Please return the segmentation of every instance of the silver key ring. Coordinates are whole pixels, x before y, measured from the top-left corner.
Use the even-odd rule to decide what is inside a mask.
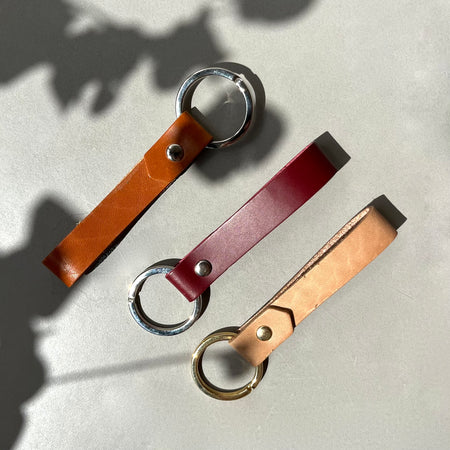
[[[213,140],[205,147],[212,149],[222,148],[230,145],[240,138],[248,131],[253,120],[255,107],[255,94],[252,86],[244,76],[223,68],[217,67],[213,67],[200,70],[194,73],[183,83],[178,92],[176,100],[176,112],[177,118],[183,112],[191,108],[191,101],[194,90],[203,79],[209,76],[218,76],[223,77],[233,82],[237,87],[244,97],[245,103],[245,116],[243,122],[237,131],[230,137],[220,140]]]
[[[191,314],[185,321],[175,324],[162,324],[150,319],[143,309],[139,294],[146,280],[151,276],[158,274],[166,274],[174,269],[175,265],[156,263],[145,270],[134,280],[129,290],[128,297],[128,304],[131,314],[137,323],[145,330],[154,334],[162,336],[169,336],[176,335],[185,331],[192,326],[202,313],[203,297],[201,295],[194,300],[194,308]]]

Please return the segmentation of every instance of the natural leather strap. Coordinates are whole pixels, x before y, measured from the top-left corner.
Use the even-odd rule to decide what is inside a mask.
[[[265,360],[273,350],[292,334],[297,325],[329,297],[346,283],[382,252],[393,240],[398,233],[374,207],[367,207],[350,221],[334,236],[325,245],[273,298],[239,329],[237,337],[230,341],[230,345],[252,364],[256,366]]]
[[[135,167],[91,213],[44,259],[43,263],[69,287],[89,268],[127,227],[179,176],[185,171],[205,146],[211,141],[212,137],[203,127],[188,114],[184,112],[149,150]],[[179,161],[172,161],[167,158],[166,151],[170,144],[179,144],[184,151],[184,157]]]
[[[302,205],[327,183],[336,172],[335,168],[323,154],[315,143],[308,146],[294,158],[282,169],[240,209],[185,257],[180,262],[166,277],[188,300],[192,301],[205,291],[218,277],[262,239]],[[206,261],[210,263],[211,272],[203,277],[196,274],[195,267],[199,261]]]

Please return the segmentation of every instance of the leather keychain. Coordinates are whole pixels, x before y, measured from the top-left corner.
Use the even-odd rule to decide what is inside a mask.
[[[223,68],[207,68],[194,73],[182,85],[177,95],[176,106],[177,119],[125,178],[106,197],[42,262],[69,287],[73,285],[113,245],[129,226],[135,222],[151,203],[185,171],[204,148],[220,148],[230,145],[237,140],[249,129],[254,115],[255,101],[253,88],[244,76]],[[243,95],[245,102],[245,117],[240,127],[230,138],[216,141],[185,109],[189,109],[193,92],[197,85],[207,76],[219,76],[231,80]]]
[[[140,274],[131,285],[128,296],[130,312],[139,325],[149,332],[160,335],[174,335],[186,330],[195,322],[202,312],[202,295],[214,281],[233,264],[323,187],[333,176],[337,170],[324,155],[316,144],[312,143],[295,157],[234,214],[187,255],[175,265],[155,264]],[[151,320],[142,307],[139,293],[148,277],[161,273],[166,274],[166,278],[190,301],[194,301],[194,311],[184,322],[172,325],[164,325]]]
[[[359,213],[334,235],[272,299],[235,332],[228,331],[216,332],[204,339],[194,353],[192,359],[192,373],[194,379],[202,391],[211,397],[223,400],[233,400],[247,395],[258,385],[264,374],[265,361],[273,350],[291,335],[298,324],[380,254],[396,238],[397,232],[392,226],[373,206],[369,206]],[[223,390],[212,385],[205,376],[202,370],[202,357],[206,349],[214,343],[223,340],[227,341],[242,356],[255,367],[255,375],[248,384],[235,390]]]

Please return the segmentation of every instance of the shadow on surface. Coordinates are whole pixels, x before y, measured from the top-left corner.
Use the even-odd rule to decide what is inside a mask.
[[[255,167],[274,150],[277,143],[281,137],[283,132],[283,127],[282,120],[274,110],[268,108],[265,112],[264,118],[257,123],[244,140],[224,149],[207,149],[200,154],[194,167],[206,177],[212,181],[219,180],[227,177],[232,172],[238,168],[243,169],[249,166]]]
[[[245,19],[252,20],[259,20],[269,22],[278,21],[291,20],[299,14],[302,13],[311,6],[314,0],[281,0],[277,1],[269,0],[236,0],[240,13]]]
[[[374,199],[374,200],[366,206],[374,206],[388,221],[393,227],[396,231],[407,219],[390,201],[384,194]]]
[[[150,59],[154,62],[155,82],[161,88],[173,88],[179,85],[184,75],[195,68],[223,58],[224,54],[217,44],[208,26],[208,11],[199,11],[196,19],[191,22],[183,23],[167,35],[153,36],[136,27],[119,24],[94,9],[80,9],[63,0],[17,0],[0,3],[0,62],[0,83],[6,83],[21,75],[31,68],[44,64],[50,66],[53,74],[52,87],[59,104],[64,108],[79,97],[85,87],[95,85],[96,92],[91,109],[93,113],[100,113],[114,101],[123,82],[142,60]]]
[[[189,360],[189,355],[177,354],[151,359],[98,368],[59,376],[47,380],[45,370],[35,351],[36,340],[40,337],[32,328],[31,323],[34,318],[51,316],[61,307],[75,288],[69,289],[41,263],[43,257],[49,249],[74,227],[76,221],[59,203],[48,198],[37,207],[33,217],[29,240],[21,249],[11,254],[0,256],[0,280],[4,301],[0,303],[2,308],[0,312],[0,385],[2,389],[2,400],[0,404],[0,415],[2,419],[0,438],[0,449],[12,448],[24,424],[24,418],[21,411],[24,403],[31,398],[48,382],[62,384],[115,375],[132,371],[145,370],[178,363]]]
[[[22,427],[23,419],[20,406],[35,394],[45,382],[45,371],[35,352],[35,343],[36,335],[29,322],[34,318],[52,315],[67,299],[69,291],[63,284],[40,263],[45,252],[53,243],[56,235],[62,237],[74,226],[75,220],[66,210],[53,200],[46,200],[35,210],[30,238],[23,248],[13,254],[0,256],[0,281],[4,300],[1,302],[0,325],[1,348],[0,357],[0,384],[3,391],[1,404],[2,429],[0,435],[0,448],[8,448],[13,445]]]
[[[267,156],[273,150],[283,131],[282,120],[274,110],[266,107],[265,91],[261,80],[248,68],[240,64],[229,62],[220,62],[216,66],[244,75],[253,88],[255,97],[253,125],[243,137],[228,147],[217,149],[205,149],[196,160],[195,168],[212,181],[226,178],[230,173],[238,168],[243,168],[248,165],[256,165]],[[232,134],[240,125],[244,117],[245,106],[242,95],[234,85],[229,92],[218,97],[216,101],[207,112],[203,107],[201,120],[215,137],[221,139]]]
[[[235,390],[237,386],[218,386],[211,381],[205,372],[205,368],[207,365],[207,371],[211,371],[211,367],[215,367],[222,379],[221,383],[235,385],[236,381],[240,383],[239,388],[246,385],[253,377],[255,373],[255,368],[236,351],[230,345],[216,345],[220,343],[224,344],[229,340],[224,338],[207,347],[205,352],[200,357],[198,363],[198,371],[200,376],[207,384],[220,391]],[[230,326],[219,329],[210,334],[207,339],[217,333],[230,333],[231,337],[239,332],[239,328]],[[262,363],[263,369],[262,380],[267,370],[270,358],[266,358]]]
[[[329,132],[325,132],[314,141],[318,146],[322,152],[333,165],[338,172],[351,158]]]
[[[136,361],[110,366],[101,367],[72,373],[59,375],[48,380],[48,382],[57,385],[72,383],[111,376],[113,376],[152,369],[173,365],[178,365],[184,363],[189,364],[191,354],[180,353],[178,354],[171,354],[161,357],[154,358],[146,360]]]
[[[169,33],[153,35],[134,25],[126,25],[119,23],[94,6],[78,7],[65,0],[1,0],[0,5],[0,62],[0,84],[7,83],[39,65],[48,65],[52,71],[52,88],[60,106],[64,108],[77,99],[89,84],[96,90],[90,112],[100,113],[113,103],[123,82],[142,60],[149,60],[153,62],[155,81],[159,88],[176,88],[186,74],[197,68],[207,66],[222,59],[225,55],[209,26],[209,9],[199,9],[195,19],[180,24]],[[287,0],[280,2],[253,0],[237,0],[239,14],[246,20],[259,20],[270,22],[292,19],[312,5],[313,0]]]

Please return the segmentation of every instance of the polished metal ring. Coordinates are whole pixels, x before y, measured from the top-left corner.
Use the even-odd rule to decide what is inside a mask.
[[[220,140],[213,140],[205,147],[214,149],[221,148],[232,144],[247,132],[252,122],[254,115],[255,94],[252,86],[244,76],[223,68],[214,67],[200,70],[194,73],[183,83],[178,92],[176,100],[176,112],[177,118],[183,112],[191,108],[191,101],[193,93],[198,84],[205,78],[209,76],[218,76],[223,77],[233,82],[237,87],[244,97],[245,103],[245,116],[243,122],[237,131],[230,137]]]
[[[192,326],[195,321],[199,318],[202,312],[202,307],[203,299],[201,295],[194,300],[194,308],[190,316],[183,322],[175,324],[162,324],[154,321],[144,312],[139,295],[144,283],[150,276],[158,274],[165,274],[174,269],[175,265],[163,264],[156,264],[149,267],[134,280],[129,290],[128,297],[128,305],[131,314],[137,323],[144,329],[149,332],[157,335],[166,336],[176,335],[185,331]]]
[[[245,385],[239,388],[231,390],[227,390],[219,388],[211,384],[204,374],[202,368],[202,358],[204,353],[209,346],[220,341],[229,341],[236,337],[237,333],[229,331],[225,331],[223,332],[216,332],[204,338],[193,354],[192,357],[191,367],[194,380],[202,391],[206,394],[216,399],[223,400],[235,400],[243,397],[251,393],[257,386],[263,377],[264,373],[264,362],[255,367],[255,372],[253,378]]]

